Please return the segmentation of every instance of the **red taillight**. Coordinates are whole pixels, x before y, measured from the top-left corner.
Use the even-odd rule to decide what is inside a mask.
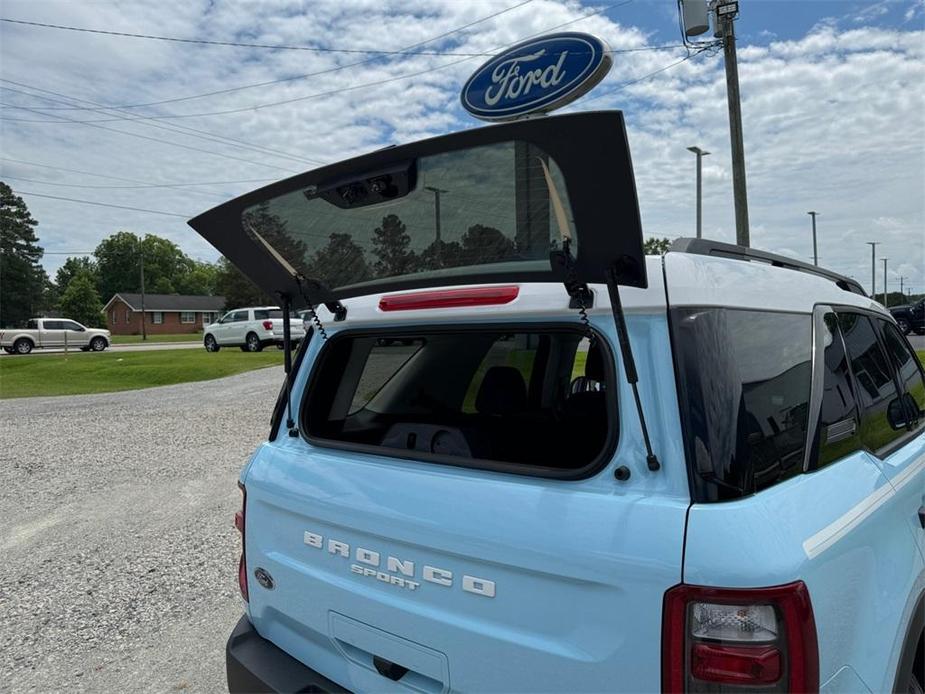
[[[264,329],[267,330],[272,330],[273,326],[273,324],[271,320],[264,320],[262,324]]]
[[[519,286],[495,286],[491,287],[478,287],[454,289],[436,290],[384,296],[380,299],[379,306],[380,311],[393,311],[498,305],[506,304],[516,299],[519,293]]]
[[[249,600],[247,581],[247,572],[245,554],[246,499],[246,490],[243,484],[239,483],[239,487],[242,493],[242,505],[241,510],[237,511],[234,516],[234,522],[235,528],[241,533],[242,547],[238,570],[238,581],[241,594],[245,601]]]
[[[805,692],[818,690],[818,652],[813,611],[807,587],[801,580],[787,585],[750,589],[726,589],[684,585],[677,586],[666,592],[663,619],[662,688],[663,692],[743,692],[761,686],[765,692]]]
[[[705,643],[694,643],[691,652],[691,673],[695,678],[705,681],[740,685],[773,684],[779,680],[781,675],[781,653],[776,647],[741,647],[723,646]]]

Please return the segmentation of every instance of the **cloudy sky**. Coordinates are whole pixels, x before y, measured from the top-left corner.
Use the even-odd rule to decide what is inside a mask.
[[[213,261],[218,254],[185,225],[186,218],[258,186],[353,154],[478,124],[459,108],[458,89],[486,55],[530,35],[560,29],[595,33],[616,49],[614,67],[604,82],[569,110],[619,108],[626,115],[646,236],[691,236],[694,231],[694,157],[685,147],[696,144],[712,153],[704,159],[704,234],[734,242],[728,126],[722,58],[706,52],[684,61],[675,2],[668,0],[606,0],[602,3],[556,0],[339,0],[235,2],[176,0],[137,2],[2,0],[0,17],[92,29],[211,41],[290,46],[294,49],[219,46],[104,35],[0,22],[0,178],[22,193],[37,220],[47,268],[52,274],[68,254],[93,250],[99,240],[120,229],[167,236],[195,258]],[[870,285],[870,241],[879,241],[878,257],[889,257],[889,288],[898,288],[900,275],[917,292],[925,291],[925,0],[862,2],[834,0],[742,0],[737,24],[752,245],[807,260],[812,256],[809,210],[818,210],[820,263]],[[134,209],[88,205],[39,195],[102,203]],[[878,288],[882,287],[882,264],[878,261]]]

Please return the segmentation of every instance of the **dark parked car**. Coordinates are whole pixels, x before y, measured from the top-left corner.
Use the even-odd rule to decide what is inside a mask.
[[[913,331],[917,334],[925,334],[925,299],[921,299],[913,304],[894,307],[889,309],[903,333],[908,334]]]

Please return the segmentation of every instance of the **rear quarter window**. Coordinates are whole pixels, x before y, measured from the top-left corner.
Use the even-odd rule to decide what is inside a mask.
[[[812,315],[715,308],[680,308],[671,310],[672,335],[678,380],[680,408],[693,497],[697,501],[715,501],[736,498],[759,491],[801,472],[806,441],[812,370]]]

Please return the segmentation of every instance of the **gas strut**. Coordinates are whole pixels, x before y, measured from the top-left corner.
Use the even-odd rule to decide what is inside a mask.
[[[291,328],[290,324],[291,302],[290,296],[286,293],[281,293],[283,320],[283,335],[284,367],[286,384],[287,406],[287,413],[286,426],[287,430],[291,436],[295,428],[292,416],[291,386],[292,374],[291,343]]]
[[[660,463],[652,448],[638,389],[638,376],[626,326],[623,308],[618,286],[618,273],[616,267],[612,266],[607,270],[607,286],[616,327],[626,379],[631,386],[645,445],[647,466],[650,471],[656,471],[660,469]]]

